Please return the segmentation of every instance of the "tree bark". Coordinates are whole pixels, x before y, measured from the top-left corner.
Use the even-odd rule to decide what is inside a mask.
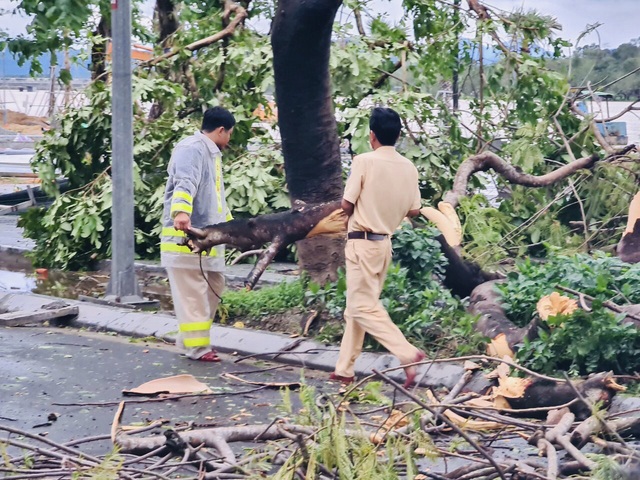
[[[318,234],[336,234],[322,239],[328,243],[335,242],[344,243],[345,217],[338,201],[311,205],[298,202],[291,211],[265,215],[249,219],[239,219],[198,229],[194,228],[189,231],[189,245],[195,253],[206,251],[217,245],[224,244],[233,246],[243,251],[258,249],[270,242],[269,247],[265,250],[245,281],[246,288],[253,288],[270,262],[281,249],[290,244],[306,238],[314,240]],[[325,251],[316,261],[326,262],[329,255],[336,255],[336,253]]]
[[[491,339],[495,339],[499,334],[504,334],[509,348],[513,351],[517,351],[517,346],[523,342],[525,338],[531,340],[537,337],[537,332],[538,322],[534,319],[526,327],[517,327],[507,316],[501,305],[502,301],[500,293],[495,289],[496,281],[491,281],[480,284],[471,293],[469,305],[467,309],[471,314],[480,316],[475,326],[476,330]]]
[[[459,205],[460,198],[465,197],[469,180],[475,173],[492,169],[501,175],[511,183],[536,188],[551,185],[584,168],[590,168],[600,159],[596,154],[572,162],[544,175],[536,176],[524,173],[492,152],[484,152],[473,156],[464,161],[457,170],[452,190],[445,194],[444,201],[449,203],[455,207]]]
[[[158,35],[158,39],[163,48],[169,47],[168,40],[171,35],[177,31],[179,24],[175,10],[175,2],[172,0],[156,0],[155,13],[157,21]]]
[[[102,14],[97,27],[93,34],[94,36],[103,38],[101,42],[99,38],[98,42],[93,44],[91,52],[91,79],[96,80],[102,78],[106,75],[106,63],[107,41],[111,36],[111,31],[110,18],[107,14]]]
[[[169,48],[171,44],[171,36],[179,29],[179,22],[175,12],[176,6],[174,0],[156,0],[156,3],[154,12],[158,37],[158,43],[165,49]],[[161,116],[164,110],[162,103],[156,101],[151,107],[148,118],[151,121],[155,120]],[[175,76],[170,69],[164,69],[164,74],[170,78]],[[182,69],[189,69],[189,63],[185,62]],[[176,83],[180,83],[179,79],[176,79]]]
[[[342,171],[337,126],[332,106],[329,67],[332,28],[335,16],[342,0],[279,0],[273,24],[271,40],[274,58],[274,70],[279,129],[281,134],[287,184],[292,202],[298,200],[308,203],[320,203],[340,200],[343,192]],[[343,242],[323,238],[298,243],[298,257],[313,279],[322,282],[335,276],[338,267],[344,263]],[[315,261],[322,255],[326,257],[326,263]]]

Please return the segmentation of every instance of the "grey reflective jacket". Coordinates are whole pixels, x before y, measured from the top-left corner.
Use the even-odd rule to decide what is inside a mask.
[[[179,245],[185,237],[185,233],[175,229],[173,225],[175,215],[179,212],[185,212],[190,215],[192,226],[200,228],[225,221],[231,218],[227,211],[222,174],[221,152],[213,141],[199,131],[193,135],[179,142],[174,149],[168,167],[168,178],[165,190],[161,239],[161,264],[165,267],[194,268],[200,269],[199,255],[191,253],[188,247]],[[224,245],[213,248],[209,255],[202,257],[202,265],[205,271],[224,271]]]

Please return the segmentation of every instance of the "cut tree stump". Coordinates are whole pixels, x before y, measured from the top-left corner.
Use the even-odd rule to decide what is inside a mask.
[[[77,316],[79,312],[79,308],[76,306],[66,306],[61,308],[49,309],[41,309],[29,312],[21,311],[0,314],[0,326],[12,327],[29,325],[34,324],[39,324],[53,319],[71,316]]]

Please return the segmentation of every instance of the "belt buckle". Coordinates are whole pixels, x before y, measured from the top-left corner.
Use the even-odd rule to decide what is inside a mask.
[[[369,237],[369,232],[365,231],[364,232],[364,238],[365,240],[369,240],[368,235]]]

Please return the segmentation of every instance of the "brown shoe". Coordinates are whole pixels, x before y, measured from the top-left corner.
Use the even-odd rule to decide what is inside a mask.
[[[349,385],[355,381],[355,377],[346,377],[338,375],[334,372],[332,372],[329,377],[329,379],[334,381],[338,381],[345,385]]]
[[[406,390],[414,385],[416,374],[417,376],[417,367],[414,365],[404,368],[406,375],[406,380],[403,386]],[[423,361],[426,357],[426,353],[419,351],[414,360],[409,363],[414,363]]]

